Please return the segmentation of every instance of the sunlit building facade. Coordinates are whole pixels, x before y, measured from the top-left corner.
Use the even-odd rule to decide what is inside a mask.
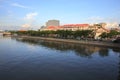
[[[46,27],[43,27],[39,30],[42,31],[51,31],[64,30],[69,30],[73,31],[82,30],[93,30],[95,34],[95,38],[94,36],[95,39],[99,39],[99,36],[104,32],[109,33],[109,31],[110,30],[106,29],[106,23],[92,24],[93,25],[89,24],[69,24],[61,25],[60,27],[59,22],[58,20],[50,20],[46,23]]]

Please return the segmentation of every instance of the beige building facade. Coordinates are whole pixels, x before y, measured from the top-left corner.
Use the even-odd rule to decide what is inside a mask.
[[[58,20],[48,20],[48,22],[46,22],[46,27],[53,26],[60,26],[60,21]]]

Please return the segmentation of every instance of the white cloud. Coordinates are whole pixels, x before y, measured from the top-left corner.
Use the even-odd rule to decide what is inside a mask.
[[[26,14],[24,18],[22,19],[24,19],[26,23],[21,26],[23,30],[24,29],[28,29],[32,28],[34,23],[35,23],[35,17],[39,14],[36,12],[33,12]]]
[[[26,14],[25,18],[24,16],[24,20],[33,20],[36,15],[37,17],[38,13],[36,12],[31,13]]]
[[[107,23],[106,27],[109,28],[114,28],[118,27],[119,24],[116,22],[110,22],[112,23]]]
[[[120,21],[119,17],[111,17],[104,19],[108,22],[114,23],[115,22],[120,23]]]
[[[29,7],[16,3],[12,3],[11,5],[16,7],[25,8],[29,8]]]
[[[120,21],[118,17],[104,17],[96,16],[92,16],[94,17],[90,17],[85,20],[91,23],[98,23],[102,22],[111,23],[116,23],[114,22],[120,23]]]
[[[95,23],[99,23],[103,22],[107,23],[106,28],[113,28],[118,27],[118,25],[120,22],[119,18],[117,17],[104,17],[96,16],[92,16],[94,17],[90,17],[86,19],[88,21],[93,24]]]
[[[105,19],[103,17],[97,16],[93,16],[86,19],[86,20],[94,23],[103,21]]]
[[[28,24],[23,24],[22,27],[24,28],[28,28],[32,25]]]
[[[31,24],[27,23],[22,25],[21,26],[21,30],[29,30],[31,28]]]

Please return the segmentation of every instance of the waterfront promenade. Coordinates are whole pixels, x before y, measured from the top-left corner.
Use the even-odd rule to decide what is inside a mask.
[[[26,36],[18,36],[17,38],[26,39],[30,40],[28,39],[37,41],[41,40],[48,41],[60,42],[71,43],[82,45],[86,45],[97,46],[107,47],[116,48],[120,48],[120,44],[118,43],[109,42],[101,41],[92,41],[84,40],[80,40],[66,39],[52,38],[40,37]]]

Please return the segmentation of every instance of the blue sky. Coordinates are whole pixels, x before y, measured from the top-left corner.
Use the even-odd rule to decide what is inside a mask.
[[[77,23],[91,23],[108,22],[113,22],[120,23],[120,0],[0,0],[0,28],[5,29],[15,29],[23,27],[27,27],[32,26],[32,28],[36,28],[37,29],[41,27],[39,26],[45,25],[45,23],[47,20],[54,19],[60,20],[61,24],[67,24],[72,23],[70,24]]]

